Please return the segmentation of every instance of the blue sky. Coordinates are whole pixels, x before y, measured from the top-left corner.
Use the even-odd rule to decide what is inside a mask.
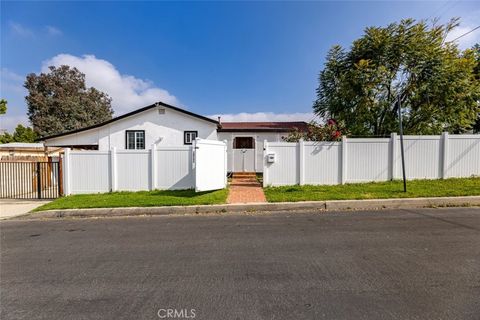
[[[45,71],[48,65],[68,64],[76,66],[86,74],[87,84],[107,92],[113,99],[113,105],[116,116],[158,100],[162,100],[204,115],[223,114],[223,120],[309,120],[318,76],[329,48],[335,44],[347,46],[361,34],[366,26],[383,26],[403,18],[430,18],[436,16],[445,21],[454,16],[462,17],[462,25],[454,35],[459,35],[478,25],[480,4],[474,1],[464,2],[451,0],[435,2],[245,2],[180,2],[176,3],[144,2],[1,2],[1,97],[9,100],[9,109],[6,116],[1,117],[0,128],[10,130],[18,123],[29,123],[26,119],[25,90],[21,87],[27,73]],[[460,46],[468,46],[480,39],[480,31],[461,39]]]

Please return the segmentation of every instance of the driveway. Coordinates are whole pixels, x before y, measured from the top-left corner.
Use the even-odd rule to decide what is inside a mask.
[[[0,220],[14,217],[18,216],[23,215],[38,207],[51,201],[47,200],[34,200],[12,199],[0,199]]]
[[[400,210],[311,214],[299,212],[272,215],[180,216],[34,221],[1,221],[1,319],[163,319],[168,319],[168,309],[177,309],[177,319],[238,319],[478,319],[480,312],[480,209],[467,208]]]

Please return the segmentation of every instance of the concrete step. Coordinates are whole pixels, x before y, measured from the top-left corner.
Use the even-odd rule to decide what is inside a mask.
[[[233,173],[233,178],[256,178],[256,173],[254,172],[237,172]]]
[[[258,181],[254,180],[235,180],[231,182],[230,185],[237,185],[254,186],[260,186],[260,183]]]

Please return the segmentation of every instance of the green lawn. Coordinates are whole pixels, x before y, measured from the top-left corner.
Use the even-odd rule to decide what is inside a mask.
[[[480,195],[480,178],[454,178],[456,179],[434,180],[415,180],[407,181],[407,193],[403,193],[403,181],[397,181],[340,185],[330,186],[313,186],[311,185],[297,186],[269,187],[264,189],[266,197],[269,202],[284,202],[307,201],[360,199],[368,199],[428,197],[459,196]]]
[[[480,195],[480,178],[457,178],[442,180],[413,180],[407,182],[408,192],[404,194],[402,181],[396,181],[328,186],[299,186],[269,187],[264,189],[267,200],[271,202],[317,201],[326,200],[371,199],[413,197],[430,197],[453,196]],[[178,190],[172,191],[164,190],[133,192],[118,192],[98,194],[74,195],[57,199],[36,209],[35,211],[59,209],[119,207],[140,207],[186,205],[226,204],[228,189],[197,193],[193,190]]]
[[[36,211],[59,209],[90,208],[121,207],[139,207],[162,206],[189,205],[220,204],[225,203],[228,193],[228,189],[218,190],[219,191],[203,192],[196,193],[194,190],[171,190],[173,191],[164,190],[133,192],[118,192],[98,194],[73,195],[59,198],[36,209]]]

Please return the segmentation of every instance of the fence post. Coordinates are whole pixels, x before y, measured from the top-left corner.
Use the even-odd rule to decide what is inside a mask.
[[[117,164],[116,157],[117,159],[116,147],[112,147],[110,151],[110,165],[111,191],[113,192],[117,191]]]
[[[197,181],[196,162],[196,153],[198,138],[196,138],[196,139],[192,141],[191,150],[191,156],[192,158],[191,167],[194,179],[193,178],[194,183],[193,187],[195,188],[195,191],[197,191]]]
[[[196,153],[198,138],[196,138],[196,139],[192,141],[191,149],[192,155],[192,169],[195,170],[196,170]],[[196,176],[196,173],[195,174]]]
[[[397,163],[397,148],[398,150],[397,143],[397,133],[393,132],[392,134],[391,132],[391,149],[392,147],[391,154],[391,164],[390,162],[391,170],[391,180],[395,180],[396,179]]]
[[[266,187],[268,184],[268,169],[266,163],[267,163],[266,156],[267,158],[268,148],[268,141],[266,140],[264,140],[263,151],[263,164],[262,162],[263,168],[263,187]]]
[[[341,184],[345,184],[347,180],[347,138],[346,136],[342,136],[342,140],[341,165]]]
[[[443,148],[442,167],[442,178],[444,179],[448,178],[448,174],[449,150],[449,136],[448,132],[443,132],[442,135]]]
[[[67,196],[71,194],[70,181],[70,148],[65,148],[64,151],[64,156],[63,167],[64,165],[63,172],[63,181],[64,187],[63,185],[64,194]]]
[[[305,173],[305,164],[304,157],[305,159],[304,152],[304,141],[302,137],[299,141],[298,146],[299,144],[299,183],[300,185],[304,185]]]
[[[58,167],[58,182],[57,180],[58,186],[58,192],[59,197],[64,195],[63,176],[63,158],[60,154],[59,156]]]
[[[232,133],[230,143],[231,152],[230,154],[231,162],[231,167],[232,177],[235,170],[235,156],[234,152],[235,138]]]
[[[223,140],[224,144],[224,184],[226,189],[228,182],[227,174],[228,172],[228,153],[227,140]]]
[[[150,151],[150,159],[151,165],[150,169],[151,177],[151,190],[153,190],[157,189],[157,183],[156,179],[157,175],[157,168],[156,163],[157,153],[156,144],[154,143],[151,148]]]
[[[36,171],[37,189],[37,198],[40,199],[41,199],[42,183],[41,165],[41,164],[38,160],[36,163]]]

